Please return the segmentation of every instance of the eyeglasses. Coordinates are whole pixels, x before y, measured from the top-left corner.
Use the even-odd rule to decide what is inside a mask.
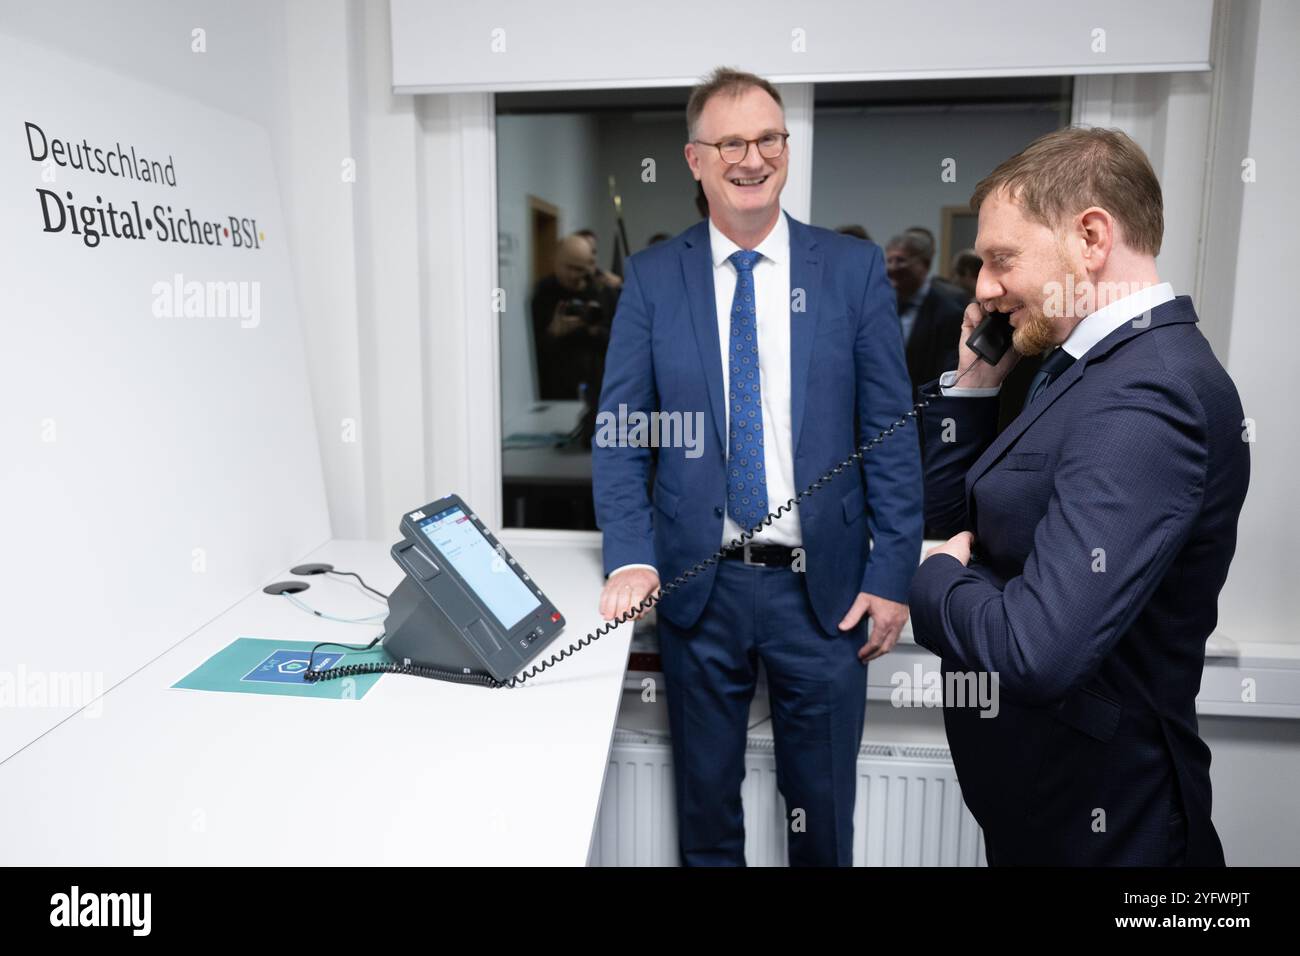
[[[716,147],[723,161],[730,165],[738,164],[747,156],[750,143],[756,144],[761,157],[769,160],[778,158],[784,153],[790,133],[782,132],[770,132],[757,139],[748,140],[737,137],[730,138],[714,143],[697,140],[691,142]]]

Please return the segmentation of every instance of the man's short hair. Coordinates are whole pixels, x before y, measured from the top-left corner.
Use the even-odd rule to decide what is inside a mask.
[[[687,106],[687,114],[688,138],[694,139],[697,122],[706,104],[713,96],[724,93],[734,96],[739,96],[752,87],[764,90],[783,110],[783,102],[777,89],[765,79],[755,74],[738,70],[728,67],[718,67],[702,82],[692,89]]]
[[[957,253],[953,262],[953,274],[957,276],[977,276],[982,267],[982,258],[972,249],[964,249]]]
[[[933,261],[935,246],[935,237],[932,231],[925,227],[921,226],[912,226],[904,230],[905,234],[910,234],[918,237],[924,240],[924,247],[925,251],[922,257],[928,261]]]
[[[932,262],[932,245],[924,236],[910,230],[903,233],[893,236],[886,245],[886,251],[896,248],[902,248],[909,256],[918,258],[928,265]]]
[[[998,191],[1016,199],[1029,217],[1054,229],[1065,219],[1095,205],[1106,210],[1118,224],[1127,245],[1140,252],[1158,255],[1164,228],[1162,189],[1145,153],[1129,136],[1117,129],[1074,127],[1059,129],[1039,137],[1019,153],[1004,162],[977,184],[969,206],[976,213],[987,196]]]

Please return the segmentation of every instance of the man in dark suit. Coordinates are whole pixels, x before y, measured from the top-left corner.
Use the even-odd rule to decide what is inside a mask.
[[[968,299],[955,296],[948,285],[941,286],[936,277],[929,276],[934,245],[928,233],[915,227],[891,238],[886,248],[886,271],[895,293],[909,377],[912,384],[914,399],[919,398],[919,388],[954,366],[957,356],[957,338]],[[924,419],[917,421],[918,446],[923,450],[925,446]],[[924,529],[926,538],[937,537],[937,531],[927,524]]]
[[[927,520],[955,535],[923,561],[910,590],[916,640],[942,658],[945,675],[997,674],[1000,705],[994,717],[945,701],[945,723],[964,798],[984,831],[989,864],[1146,865],[1223,865],[1223,851],[1211,819],[1210,752],[1198,734],[1195,700],[1248,482],[1249,459],[1238,392],[1199,331],[1192,302],[1158,281],[1155,264],[1164,229],[1160,186],[1141,148],[1119,131],[1070,128],[1040,138],[981,181],[971,201],[980,216],[977,249],[984,262],[962,332],[963,343],[985,310],[1010,312],[1015,346],[995,368],[962,347],[958,367],[972,369],[955,389],[951,370],[938,381],[943,393],[927,408]],[[996,391],[1019,354],[1047,353],[1021,414],[996,438]]]
[[[688,107],[687,161],[708,198],[709,219],[630,258],[611,336],[600,408],[606,421],[635,414],[699,418],[705,441],[693,448],[659,444],[652,495],[648,495],[652,448],[632,440],[612,442],[599,431],[593,450],[593,488],[608,580],[600,598],[603,616],[613,619],[750,528],[908,411],[912,405],[896,315],[880,249],[872,243],[803,224],[783,213],[778,202],[787,174],[786,130],[778,91],[754,75],[721,69],[693,92]],[[680,853],[685,864],[744,864],[742,791],[749,710],[761,661],[770,695],[778,784],[789,814],[788,856],[792,864],[851,865],[857,759],[865,715],[867,661],[891,649],[908,615],[903,599],[919,556],[921,536],[919,449],[914,439],[902,437],[884,443],[755,534],[752,542],[696,573],[658,607],[658,627],[672,740]]]
[[[953,367],[956,358],[957,339],[966,302],[949,292],[930,276],[932,254],[924,236],[908,231],[892,238],[887,245],[885,261],[888,278],[895,293],[909,376],[915,389]]]

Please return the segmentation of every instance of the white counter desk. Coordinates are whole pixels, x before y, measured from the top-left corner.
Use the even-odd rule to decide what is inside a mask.
[[[87,714],[74,715],[0,765],[0,864],[586,864],[627,666],[631,628],[626,625],[514,690],[495,690],[386,674],[362,700],[308,699],[170,689],[173,683],[239,636],[366,644],[381,628],[322,621],[258,590],[113,688]],[[566,629],[543,657],[564,648],[601,624],[595,608],[601,578],[598,534],[506,531],[501,539],[567,617]],[[1292,647],[1271,656],[1212,640],[1198,710],[1205,715],[1300,717],[1300,664]],[[333,541],[302,558],[357,572],[386,593],[401,579],[384,542]],[[346,578],[315,576],[302,598],[314,608],[345,617],[373,613],[378,606]],[[907,633],[888,661],[869,670],[871,700],[889,700],[894,671],[936,668],[937,659],[912,643]],[[1258,700],[1239,700],[1244,676],[1259,684]],[[628,686],[638,689],[645,674],[630,673]]]
[[[631,630],[627,624],[518,688],[493,690],[399,675],[384,675],[362,700],[312,699],[170,689],[173,683],[239,636],[367,644],[382,628],[322,621],[258,590],[107,692],[94,715],[76,714],[0,765],[0,864],[82,865],[213,864],[586,864],[620,698]],[[506,544],[566,617],[566,628],[542,657],[559,650],[598,626],[599,548],[512,543]],[[401,579],[386,542],[333,541],[303,558],[358,572],[385,594]],[[317,575],[301,598],[316,609],[346,617],[373,613],[378,606],[344,578]]]

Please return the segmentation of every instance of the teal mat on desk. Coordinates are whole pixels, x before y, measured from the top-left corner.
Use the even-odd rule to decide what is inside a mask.
[[[314,642],[270,640],[240,637],[224,648],[172,686],[176,688],[212,691],[335,699],[361,699],[383,675],[369,674],[308,684],[303,678]],[[391,660],[380,647],[367,651],[354,651],[327,645],[316,651],[313,666],[317,672],[338,666]]]

